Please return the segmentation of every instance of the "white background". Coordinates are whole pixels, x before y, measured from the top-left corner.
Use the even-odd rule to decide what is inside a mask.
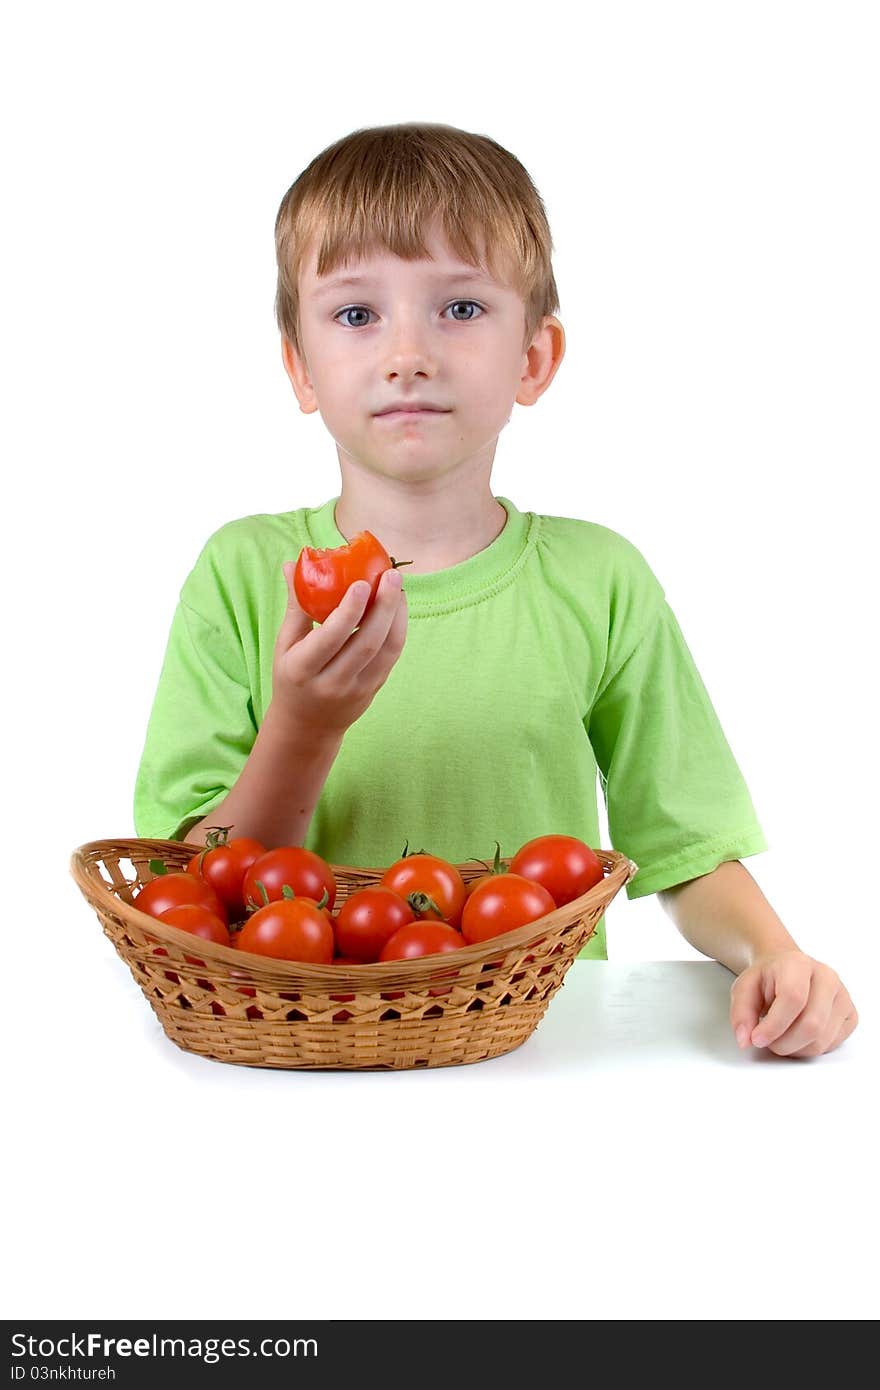
[[[302,416],[281,363],[275,317],[274,219],[283,193],[318,151],[354,128],[412,120],[438,121],[490,135],[524,162],[547,206],[568,353],[550,389],[534,408],[517,407],[498,444],[492,488],[526,510],[588,518],[621,532],[640,549],[665,588],[749,786],[771,850],[745,862],[801,947],[837,968],[856,1000],[877,959],[876,513],[878,344],[877,9],[868,3],[562,4],[314,9],[286,4],[178,4],[19,7],[2,25],[0,92],[4,130],[3,310],[5,643],[3,812],[11,885],[7,893],[5,1018],[17,1092],[35,1102],[6,1157],[17,1216],[11,1260],[22,1259],[16,1314],[65,1316],[56,1250],[35,1261],[27,1214],[56,1184],[93,1193],[115,1101],[125,1090],[153,1017],[66,871],[71,849],[88,840],[133,834],[132,789],[170,621],[182,582],[208,535],[231,517],[319,504],[339,491],[335,447],[318,414]],[[167,1144],[167,1167],[134,1136],[126,1152],[133,1182],[148,1183],[177,1250],[181,1230],[169,1207],[175,1173],[194,1181],[223,1161],[222,1131],[236,1119],[216,1079],[207,1106],[175,1110],[175,1132],[163,1132],[164,1075],[181,1057],[163,1040],[148,1071],[150,1111]],[[116,1316],[156,1313],[142,1291],[174,1253],[159,1257],[133,1206],[117,1191],[101,1220],[128,1223],[131,1256],[92,1249],[89,1309],[99,1315],[114,1288]],[[610,961],[699,960],[652,898],[628,903],[622,893],[607,913]],[[554,1316],[534,1300],[525,1260],[525,1286],[483,1309],[487,1317]],[[755,1183],[786,1184],[756,1134]],[[218,1281],[214,1315],[259,1315],[261,1303],[225,1299]],[[864,1018],[847,1048],[873,1046],[872,1020]],[[423,1315],[404,1280],[396,1315]],[[70,1060],[81,1058],[76,1107],[70,1112]],[[254,1135],[262,1154],[271,1142],[272,1110]],[[529,1167],[528,1125],[510,1163]],[[640,1317],[623,1301],[604,1316]],[[229,1094],[249,1074],[230,1067]],[[288,1075],[290,1106],[304,1078]],[[441,1259],[426,1279],[452,1277]],[[812,1268],[813,1284],[838,1275]]]

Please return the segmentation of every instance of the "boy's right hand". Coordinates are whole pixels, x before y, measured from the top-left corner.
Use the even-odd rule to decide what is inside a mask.
[[[374,603],[361,623],[370,588],[366,580],[351,584],[337,607],[320,626],[313,627],[313,619],[300,608],[293,586],[294,561],[288,561],[282,566],[288,590],[288,607],[277,636],[273,661],[271,705],[276,713],[298,730],[315,737],[340,737],[366,710],[402,651],[407,629],[406,595],[390,576],[401,577],[391,569],[382,574]]]

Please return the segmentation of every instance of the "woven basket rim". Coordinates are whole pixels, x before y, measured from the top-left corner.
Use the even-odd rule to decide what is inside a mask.
[[[159,858],[170,849],[175,855],[199,852],[204,845],[170,840],[122,837],[86,841],[71,852],[69,870],[83,895],[95,907],[102,906],[154,938],[192,951],[194,939],[198,941],[198,953],[207,968],[210,963],[248,970],[248,978],[257,979],[263,972],[285,980],[304,979],[315,985],[381,987],[389,970],[398,975],[432,978],[431,971],[448,972],[451,960],[464,967],[528,945],[559,927],[575,921],[604,897],[610,900],[638,872],[638,865],[620,851],[593,849],[606,871],[601,881],[579,897],[512,931],[445,953],[402,960],[341,966],[333,964],[322,965],[258,955],[212,942],[145,913],[119,896],[106,882],[89,857],[132,858],[126,851],[134,849],[140,857]],[[388,869],[335,864],[327,861],[335,877],[355,874],[381,876]],[[483,861],[477,859],[455,864],[458,869],[472,869]],[[500,858],[500,865],[509,866],[510,858]]]

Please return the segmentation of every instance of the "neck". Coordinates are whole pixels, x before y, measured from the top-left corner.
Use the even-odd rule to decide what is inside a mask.
[[[397,561],[411,560],[402,573],[429,573],[459,564],[490,545],[498,537],[508,518],[504,508],[491,493],[487,477],[468,485],[463,481],[452,489],[444,479],[431,479],[414,486],[398,479],[354,473],[343,469],[343,484],[335,514],[337,528],[347,541],[360,531],[370,530]]]

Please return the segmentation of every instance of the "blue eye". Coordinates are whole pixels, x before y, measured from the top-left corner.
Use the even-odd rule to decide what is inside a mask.
[[[373,313],[363,305],[353,305],[338,311],[334,316],[334,321],[339,320],[341,316],[356,312]],[[482,307],[474,301],[462,299],[458,299],[448,304],[447,309],[460,305],[468,305],[478,310],[480,316],[485,312]],[[463,323],[475,321],[475,316],[471,315],[468,319],[457,318],[453,321]],[[352,328],[365,326],[362,324],[356,324],[346,323],[341,326]]]
[[[452,308],[458,305],[469,305],[479,310],[480,316],[484,312],[481,306],[474,301],[468,300],[455,300],[447,308]],[[454,320],[460,322],[468,322],[473,321],[473,315],[470,318],[462,320],[460,319]]]

